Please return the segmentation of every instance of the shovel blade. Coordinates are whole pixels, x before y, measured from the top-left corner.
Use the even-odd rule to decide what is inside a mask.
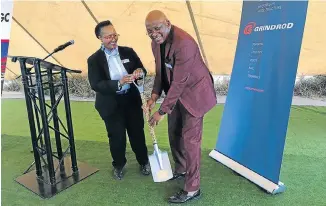
[[[173,175],[170,162],[169,160],[168,153],[164,151],[159,151],[163,168],[160,167],[160,163],[158,157],[159,156],[155,154],[155,150],[154,153],[151,155],[149,155],[149,160],[152,174],[154,182],[164,182],[172,178],[173,176]]]

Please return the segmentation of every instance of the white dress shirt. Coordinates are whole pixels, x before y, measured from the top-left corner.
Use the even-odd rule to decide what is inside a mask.
[[[105,53],[108,64],[111,80],[120,80],[124,77],[122,76],[128,75],[128,73],[123,65],[119,54],[118,47],[114,48],[116,49],[109,50],[103,46],[102,45],[102,49]],[[126,84],[122,86],[121,90],[118,90],[117,93],[119,93],[130,88],[130,84]]]

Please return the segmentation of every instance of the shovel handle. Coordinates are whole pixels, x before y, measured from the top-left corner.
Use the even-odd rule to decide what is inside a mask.
[[[141,82],[138,86],[135,82],[134,80],[133,83],[139,91],[141,95],[142,94],[144,93],[145,76],[143,72],[142,74]]]
[[[156,144],[157,142],[155,133],[154,128],[150,125],[148,121],[150,117],[149,115],[149,111],[146,105],[147,105],[146,99],[144,94],[144,90],[145,78],[144,73],[142,76],[142,80],[140,85],[137,85],[133,80],[133,84],[136,86],[140,93],[142,102],[143,109],[149,128],[150,134],[152,138],[153,142],[153,144]]]
[[[147,107],[147,103],[145,97],[143,93],[141,93],[141,97],[143,106],[144,113],[148,124],[150,133],[153,141],[153,144],[156,144],[157,142],[155,133],[154,128],[154,127],[150,125],[148,121],[150,117],[149,116],[149,111]]]

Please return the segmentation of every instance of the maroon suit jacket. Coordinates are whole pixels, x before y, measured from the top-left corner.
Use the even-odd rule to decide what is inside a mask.
[[[173,80],[167,95],[161,105],[160,109],[164,112],[170,114],[178,100],[182,103],[189,113],[196,117],[201,117],[216,105],[216,96],[214,88],[213,79],[201,56],[200,51],[196,42],[190,35],[181,29],[173,25],[173,35],[169,35],[166,41],[165,56],[166,56],[171,45],[171,48],[169,58],[173,60]],[[152,93],[161,95],[163,87],[161,81],[161,62],[160,45],[152,41],[152,49],[156,64],[156,74]],[[167,74],[170,83],[170,72],[168,68],[165,69]]]

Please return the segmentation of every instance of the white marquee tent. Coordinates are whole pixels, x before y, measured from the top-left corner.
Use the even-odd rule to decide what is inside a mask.
[[[166,13],[171,22],[189,32],[201,45],[202,53],[206,60],[211,71],[217,75],[229,75],[232,69],[240,22],[242,5],[241,1],[160,1],[42,1],[14,1],[9,51],[8,55],[34,56],[42,58],[59,45],[73,39],[75,44],[56,54],[48,60],[54,63],[63,65],[69,68],[83,70],[83,75],[87,73],[86,59],[99,48],[100,43],[94,34],[94,28],[99,21],[111,20],[120,36],[119,44],[133,47],[150,73],[154,73],[154,62],[149,38],[146,34],[144,19],[148,12],[154,9],[159,9]],[[321,22],[326,18],[326,2],[311,1],[309,5],[298,71],[298,75],[307,75],[326,74],[326,28]],[[10,79],[20,74],[19,64],[8,61],[7,66],[6,78]]]

